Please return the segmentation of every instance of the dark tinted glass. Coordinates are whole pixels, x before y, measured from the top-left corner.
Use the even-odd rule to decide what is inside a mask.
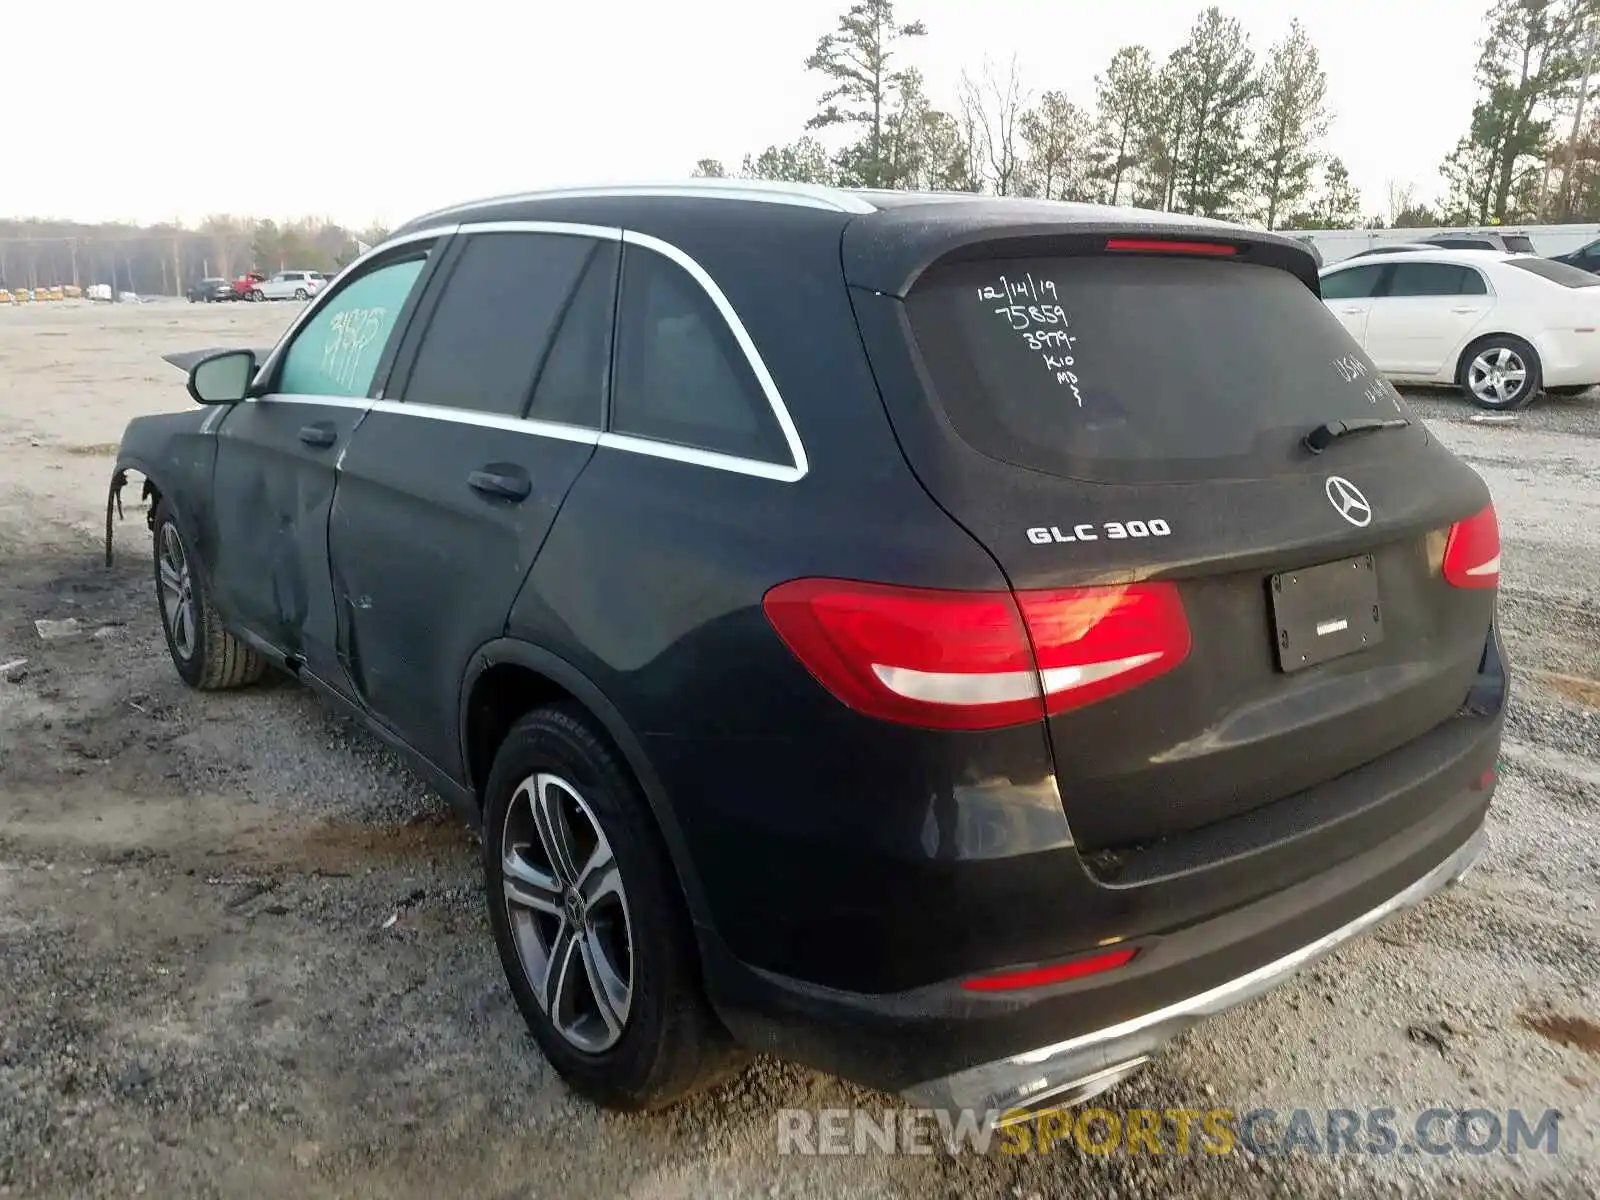
[[[1514,259],[1506,264],[1570,288],[1584,288],[1600,286],[1600,277],[1568,264],[1538,258]]]
[[[995,459],[1075,478],[1128,481],[1259,475],[1306,468],[1297,440],[1321,422],[1352,417],[1393,417],[1400,411],[1398,395],[1313,292],[1289,272],[1263,266],[1198,260],[1085,257],[957,264],[929,271],[907,301],[915,336],[940,401],[960,437]]]
[[[611,429],[615,432],[772,463],[790,464],[792,457],[771,406],[725,320],[703,288],[674,262],[653,251],[630,247],[625,256],[619,316],[617,368],[613,387]]]
[[[1483,293],[1486,289],[1477,271],[1451,264],[1402,262],[1394,265],[1387,291],[1388,297],[1425,297]]]
[[[1495,249],[1494,244],[1485,239],[1459,238],[1440,238],[1438,239],[1429,239],[1429,245],[1440,248],[1455,249]]]
[[[612,243],[598,245],[570,302],[534,388],[533,399],[527,415],[534,419],[599,428],[602,421],[604,388],[610,360],[616,287],[617,247]]]
[[[523,415],[535,377],[558,322],[596,244],[590,239],[551,234],[491,233],[470,236],[430,320],[405,389],[404,400],[512,417]]]
[[[1385,266],[1375,265],[1334,272],[1321,278],[1321,291],[1324,299],[1361,299],[1371,297],[1378,284]]]
[[[1521,253],[1534,253],[1534,247],[1531,239],[1525,235],[1503,235],[1504,246],[1507,251]]]

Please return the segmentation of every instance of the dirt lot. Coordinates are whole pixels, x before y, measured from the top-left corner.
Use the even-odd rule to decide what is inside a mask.
[[[864,1105],[876,1114],[894,1102],[800,1069],[764,1061],[713,1095],[652,1119],[600,1115],[568,1094],[533,1047],[504,987],[484,918],[471,836],[370,738],[334,719],[293,685],[203,697],[182,688],[160,642],[143,510],[129,505],[113,570],[101,565],[102,509],[113,450],[128,417],[188,403],[162,352],[199,346],[271,341],[293,306],[166,305],[0,309],[0,663],[28,660],[0,676],[0,1196],[214,1196],[775,1197],[1336,1194],[1597,1194],[1600,1186],[1600,500],[1600,398],[1542,403],[1513,425],[1476,424],[1453,397],[1415,401],[1430,425],[1489,479],[1507,538],[1502,610],[1518,672],[1488,855],[1461,885],[1341,953],[1313,974],[1204,1028],[1102,1101],[1108,1106],[1294,1110],[1394,1108],[1401,1133],[1429,1107],[1560,1112],[1558,1154],[1088,1155],[1066,1145],[1046,1155],[802,1157],[777,1153],[777,1109]],[[77,636],[42,641],[34,619],[73,617]]]

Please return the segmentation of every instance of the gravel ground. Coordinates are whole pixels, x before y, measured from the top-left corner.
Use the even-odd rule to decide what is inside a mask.
[[[1106,1107],[1274,1109],[1393,1108],[1401,1134],[1427,1108],[1559,1111],[1559,1154],[1086,1154],[1068,1145],[1043,1154],[780,1156],[777,1110],[863,1106],[876,1116],[895,1102],[804,1070],[764,1060],[718,1091],[654,1118],[604,1116],[572,1097],[540,1058],[508,996],[485,924],[471,835],[377,744],[291,685],[203,697],[181,687],[160,642],[142,510],[129,506],[114,569],[101,566],[98,533],[112,450],[128,417],[186,403],[163,351],[275,337],[293,305],[0,309],[0,765],[0,1196],[437,1196],[447,1191],[491,1197],[958,1197],[1520,1194],[1570,1196],[1600,1193],[1600,834],[1600,398],[1542,402],[1513,425],[1473,424],[1468,407],[1449,395],[1412,398],[1431,428],[1485,475],[1498,501],[1506,543],[1502,613],[1518,673],[1487,857],[1460,885],[1339,953],[1314,973],[1209,1024],[1100,1101]],[[42,642],[35,618],[77,618],[77,636]]]

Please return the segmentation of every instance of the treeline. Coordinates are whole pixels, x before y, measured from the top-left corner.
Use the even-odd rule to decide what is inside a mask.
[[[281,269],[334,270],[356,257],[358,240],[372,246],[387,236],[382,228],[354,231],[330,222],[308,219],[284,223],[230,215],[217,215],[192,228],[176,225],[86,224],[67,221],[0,219],[0,288],[33,288],[63,284],[84,286],[98,282],[142,294],[179,294],[199,279],[209,276],[233,277],[253,268],[268,273]]]
[[[1600,106],[1590,94],[1590,76],[1596,65],[1597,40],[1600,36],[1600,0],[1493,0],[1487,12],[1475,77],[1480,91],[1466,132],[1441,167],[1448,189],[1437,216],[1449,224],[1600,222]],[[1427,206],[1413,206],[1424,219],[1435,215]]]
[[[799,139],[746,156],[736,173],[714,159],[701,159],[695,173],[879,188],[956,190],[1134,205],[1208,216],[1248,220],[1272,227],[1337,227],[1360,222],[1361,202],[1343,163],[1321,148],[1331,118],[1318,51],[1298,21],[1291,20],[1282,38],[1259,56],[1238,20],[1208,6],[1197,18],[1183,43],[1162,60],[1141,44],[1122,47],[1095,78],[1094,96],[1085,102],[1057,88],[1036,93],[1012,62],[962,73],[953,107],[935,107],[909,54],[927,27],[920,21],[899,22],[892,0],[856,0],[803,63],[823,83],[817,109]],[[818,137],[832,130],[847,135],[833,150]]]

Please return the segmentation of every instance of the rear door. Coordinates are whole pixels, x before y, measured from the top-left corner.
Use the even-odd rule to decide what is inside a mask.
[[[1381,294],[1370,302],[1364,349],[1382,371],[1402,376],[1431,377],[1454,365],[1446,361],[1493,308],[1494,299],[1482,274],[1473,267],[1457,264],[1409,261],[1396,263]]]
[[[218,429],[214,490],[218,543],[210,582],[223,612],[242,629],[287,654],[300,657],[320,677],[335,679],[334,618],[329,586],[327,529],[339,460],[382,381],[395,336],[427,266],[433,242],[406,243],[372,260],[306,314],[264,366],[258,395],[231,407]]]
[[[498,227],[477,233],[464,226],[399,355],[395,380],[358,429],[344,458],[329,532],[341,661],[350,687],[381,721],[444,770],[458,768],[457,716],[463,672],[474,650],[503,633],[509,609],[573,483],[599,440],[609,362],[620,234],[581,226]]]
[[[1316,455],[1301,440],[1324,421],[1406,418],[1401,398],[1301,280],[1278,267],[1221,257],[1142,252],[1024,255],[1012,241],[1002,261],[974,255],[927,269],[902,300],[863,288],[852,293],[885,402],[908,459],[936,500],[993,554],[1019,594],[1045,593],[1056,662],[1039,650],[1061,797],[1080,846],[1123,847],[1227,818],[1316,785],[1388,753],[1449,718],[1462,703],[1483,654],[1494,593],[1451,589],[1439,572],[1446,530],[1489,502],[1482,480],[1432,442],[1421,423],[1337,441]],[[1063,666],[1093,637],[1098,651],[1087,666]]]
[[[1329,272],[1320,279],[1323,301],[1358,344],[1364,344],[1368,318],[1372,305],[1372,298],[1379,291],[1389,265],[1381,263],[1371,263]]]

